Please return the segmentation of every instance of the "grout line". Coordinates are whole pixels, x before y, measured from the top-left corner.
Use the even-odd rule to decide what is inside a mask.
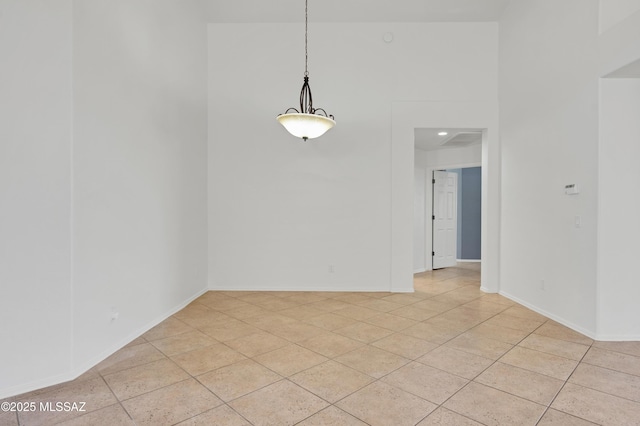
[[[593,341],[591,345],[593,348],[599,350],[608,352],[612,352],[616,354],[627,356],[632,356],[630,357],[637,358],[640,362],[640,352],[638,355],[626,352],[622,352],[618,350],[606,348],[598,346],[593,346],[597,343],[639,343],[638,341],[610,342],[597,341]]]
[[[230,406],[229,403],[252,394],[272,385],[278,383],[285,381],[290,384],[305,390],[328,404],[326,407],[310,415],[305,419],[301,420],[301,422],[309,418],[330,407],[340,410],[352,417],[364,422],[364,421],[353,414],[335,405],[360,391],[379,382],[392,387],[397,388],[407,393],[415,396],[436,406],[434,410],[428,413],[421,421],[425,419],[438,409],[445,409],[472,420],[479,421],[444,407],[446,403],[465,389],[473,382],[514,396],[538,405],[545,405],[514,394],[510,392],[491,386],[482,384],[476,381],[478,377],[501,361],[500,360],[515,347],[520,347],[549,355],[558,357],[572,361],[576,363],[568,377],[563,381],[562,385],[545,408],[537,422],[538,424],[545,415],[546,415],[577,369],[581,364],[592,365],[583,361],[592,348],[623,355],[638,358],[634,355],[602,348],[598,348],[594,346],[594,342],[588,345],[550,336],[535,333],[542,327],[549,322],[548,318],[532,330],[526,330],[512,329],[526,334],[515,343],[505,342],[496,338],[482,335],[478,336],[469,335],[475,338],[492,340],[510,346],[507,351],[494,360],[493,357],[489,358],[483,355],[467,351],[463,348],[454,348],[446,345],[453,340],[483,324],[503,314],[510,315],[522,320],[531,321],[538,321],[512,315],[504,312],[512,308],[520,306],[516,303],[509,305],[504,305],[502,310],[494,313],[468,307],[467,308],[478,312],[479,318],[484,318],[485,315],[490,315],[476,324],[473,320],[474,325],[469,326],[465,325],[463,331],[456,328],[451,329],[447,327],[443,327],[443,332],[447,332],[451,331],[455,335],[441,343],[405,334],[406,330],[421,323],[439,328],[441,327],[428,321],[474,302],[480,301],[485,296],[482,295],[466,301],[459,302],[455,302],[457,305],[440,312],[424,320],[418,321],[385,311],[372,310],[377,312],[373,317],[384,315],[393,315],[399,318],[408,319],[416,323],[400,330],[391,329],[368,322],[371,318],[361,319],[356,319],[331,311],[323,311],[317,316],[330,314],[338,315],[354,322],[351,325],[359,324],[368,325],[380,328],[390,332],[391,334],[369,342],[362,342],[349,336],[345,336],[336,332],[337,329],[327,329],[323,327],[318,327],[305,321],[311,318],[303,318],[287,317],[293,321],[292,324],[301,324],[317,328],[321,334],[326,333],[344,337],[362,344],[359,347],[341,354],[334,356],[327,356],[314,350],[303,346],[302,343],[314,337],[306,337],[301,340],[297,339],[293,341],[273,333],[271,325],[267,325],[268,329],[258,321],[256,326],[256,319],[260,319],[260,315],[284,315],[280,312],[290,309],[304,309],[317,302],[339,300],[335,298],[350,294],[348,293],[334,295],[321,300],[305,301],[299,301],[289,300],[289,302],[295,303],[295,306],[281,309],[270,309],[253,302],[248,302],[239,296],[245,297],[254,294],[263,294],[266,292],[254,291],[250,292],[238,292],[238,295],[230,295],[229,292],[219,292],[219,294],[232,300],[241,301],[248,304],[247,307],[254,307],[262,309],[262,313],[243,318],[237,318],[225,313],[234,309],[228,309],[222,304],[225,311],[220,310],[201,302],[194,301],[193,303],[206,309],[204,312],[210,312],[227,316],[242,324],[256,328],[255,333],[264,333],[287,341],[287,345],[293,345],[323,357],[324,361],[305,368],[288,376],[285,376],[256,360],[257,357],[277,351],[282,349],[282,347],[273,349],[266,352],[251,356],[246,355],[229,346],[227,343],[247,336],[242,336],[229,340],[221,341],[203,332],[200,326],[196,327],[174,316],[170,317],[188,326],[191,330],[180,333],[168,335],[153,341],[157,341],[182,335],[189,332],[197,331],[206,335],[211,338],[214,342],[213,344],[219,344],[235,352],[240,354],[246,359],[256,363],[262,367],[277,374],[279,378],[275,382],[267,384],[261,387],[231,400],[227,401],[222,400],[217,394],[202,383],[197,376],[192,375],[179,365],[174,360],[159,349],[154,346],[152,342],[145,339],[141,344],[147,343],[161,354],[162,358],[119,370],[114,371],[104,375],[100,372],[96,371],[98,375],[107,386],[116,399],[118,403],[132,420],[131,414],[124,407],[123,402],[117,397],[109,384],[105,379],[106,376],[167,359],[177,367],[186,373],[187,378],[135,396],[124,401],[126,401],[189,380],[193,380],[221,401],[221,404],[201,413],[196,414],[193,418],[221,407],[227,407],[239,416],[249,422],[245,417]],[[440,404],[434,403],[414,393],[387,383],[383,380],[401,369],[410,365],[413,363],[417,363],[446,373],[464,379],[466,382],[462,387],[452,394]],[[370,378],[371,382],[354,390],[348,394],[333,402],[328,401],[305,387],[294,382],[291,377],[317,367],[328,362],[334,362],[344,367],[358,372]],[[470,379],[458,375],[446,370],[426,364],[418,360],[437,349],[444,348],[487,359],[490,363]],[[385,352],[395,357],[399,357],[407,361],[407,362],[387,372],[380,377],[374,377],[357,369],[336,360],[344,355],[360,350],[367,347]],[[519,345],[533,334],[567,343],[579,344],[588,348],[579,361],[564,356],[538,349],[527,348]],[[395,335],[399,335],[406,336],[423,341],[435,346],[434,348],[416,357],[410,357],[392,352],[383,348],[374,346],[374,344]],[[477,285],[469,283],[438,294],[421,293],[417,300],[410,303],[401,303],[402,306],[393,310],[398,310],[404,308],[429,300],[440,303],[447,304],[450,303],[437,300],[437,298],[446,299],[447,295],[461,294],[462,299],[467,299],[462,295],[467,294],[465,289],[471,289]],[[280,300],[286,301],[288,299],[297,295],[297,292],[291,292],[290,296],[281,291],[276,297]],[[372,309],[363,306],[357,303],[341,301],[346,304],[345,309],[357,308]],[[389,292],[386,296],[378,297],[367,296],[371,300],[361,301],[358,303],[366,303],[371,301],[382,300],[395,294]],[[465,276],[459,275],[435,281],[431,284],[443,283],[458,278],[465,278]],[[215,368],[202,374],[206,374],[220,369],[228,367],[239,362],[239,360],[232,363]],[[597,368],[601,368],[636,377],[638,376],[606,367],[596,365]],[[521,367],[508,365],[511,367],[545,376],[547,375]],[[611,394],[597,389],[592,390],[627,400],[626,398]],[[203,349],[201,346],[181,353],[188,353],[197,350]],[[495,325],[500,328],[511,329],[510,327],[506,327],[500,324]],[[16,412],[16,417],[19,423],[20,419]],[[253,324],[246,321],[253,319]],[[416,309],[424,310],[423,308],[416,307]],[[629,401],[637,403],[637,401],[629,400]],[[462,319],[463,324],[467,321]],[[585,388],[592,389],[586,385]],[[216,290],[209,293],[216,293]],[[473,274],[469,272],[469,277]]]
[[[130,419],[135,423],[135,421],[132,416],[129,412],[124,406],[122,402],[116,394],[109,384],[99,372],[98,374],[99,376],[107,387],[116,400],[118,405],[120,405],[120,406]]]
[[[588,349],[578,362],[569,375],[564,381],[563,385],[561,387],[551,400],[544,412],[536,424],[537,425],[547,413],[557,398],[571,378],[580,364],[581,364],[593,344],[591,344]],[[588,421],[590,420],[584,419],[582,419]],[[568,412],[564,414],[569,414]],[[562,410],[557,410],[560,411]]]
[[[464,389],[469,386],[470,383],[474,383],[485,386],[484,384],[475,381],[479,376],[492,367],[507,353],[513,349],[517,345],[512,345],[512,348],[504,354],[495,360],[489,365],[471,379],[469,379],[468,383],[444,401],[440,406],[441,407],[447,409],[444,404]],[[497,389],[490,386],[487,386],[499,391],[503,392],[528,401],[524,398],[512,394],[501,389]],[[535,329],[528,334],[520,340],[520,342],[525,339],[535,331]],[[470,418],[466,416],[453,410],[449,409],[457,414],[462,415],[465,417]],[[499,313],[486,320],[487,321],[495,316],[499,315]],[[480,421],[474,419],[470,419],[477,422]]]
[[[627,375],[636,378],[640,378],[640,375],[635,375],[637,374],[630,373],[623,371],[617,370],[614,368],[600,365],[591,363],[586,361],[581,361],[580,364],[583,364],[603,369],[617,373]]]

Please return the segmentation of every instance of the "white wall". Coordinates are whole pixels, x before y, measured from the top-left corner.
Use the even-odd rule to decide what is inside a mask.
[[[431,151],[415,150],[416,162],[420,167],[427,168],[455,168],[460,166],[475,165],[481,163],[482,159],[482,144],[476,144],[465,148],[443,149]]]
[[[596,279],[596,233],[598,177],[598,2],[594,0],[568,0],[560,2],[531,1],[511,2],[500,22],[500,118],[502,153],[501,292],[591,336],[595,331]],[[564,196],[564,185],[573,183],[580,185],[581,193],[576,196]],[[582,228],[575,228],[574,222],[576,216],[581,216]]]
[[[615,26],[634,13],[640,10],[640,0],[600,0],[600,12],[599,25],[600,33],[603,33]]]
[[[618,20],[602,33],[598,41],[600,69],[600,76],[615,77],[621,77],[640,76],[640,10],[622,9]],[[616,0],[601,0],[601,9],[610,3],[616,4]],[[634,0],[634,2],[640,4],[639,0]]]
[[[275,120],[276,115],[297,104],[304,68],[303,25],[209,24],[209,132],[209,272],[211,289],[389,290],[395,281],[391,277],[391,173],[392,103],[399,101],[445,100],[458,101],[496,99],[497,26],[493,24],[311,24],[309,30],[310,79],[315,105],[336,116],[337,126],[322,138],[305,143],[290,136]],[[407,251],[403,253],[409,278],[412,272],[413,158],[407,163]],[[394,32],[393,44],[382,41],[385,32]]]
[[[61,373],[69,371],[71,356],[71,147],[72,134],[71,123],[71,2],[67,0],[48,0],[34,1],[13,0],[0,2],[0,174],[0,342],[0,397],[20,392],[23,386],[34,388],[59,380]]]
[[[638,195],[638,184],[640,180],[640,169],[636,166],[640,154],[640,79],[602,79],[600,83],[600,96],[599,193],[598,228],[598,338],[605,340],[640,340],[640,312],[637,307],[640,296],[640,287],[637,280],[638,244],[640,240],[640,199]]]
[[[6,1],[0,4],[0,93],[0,196],[0,340],[0,398],[72,379],[181,307],[206,289],[207,257],[206,27],[200,0],[139,2],[88,0],[76,1],[49,0],[45,1]],[[111,322],[112,309],[119,311],[120,319]]]
[[[206,206],[206,27],[200,2],[163,0],[148,2],[81,0],[74,5],[74,201],[74,357],[77,366],[88,367],[177,309],[206,288],[206,231],[207,225]],[[111,322],[111,314],[114,309],[119,312],[119,319]]]
[[[426,261],[427,255],[426,232],[427,221],[426,220],[426,181],[427,177],[426,173],[426,169],[418,164],[418,156],[416,156],[416,163],[414,171],[414,205],[413,228],[413,272],[416,273],[427,271]]]

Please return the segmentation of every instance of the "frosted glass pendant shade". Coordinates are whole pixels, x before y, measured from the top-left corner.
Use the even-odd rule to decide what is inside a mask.
[[[316,114],[300,113],[289,113],[280,115],[276,118],[285,128],[292,135],[306,140],[316,138],[322,135],[335,126],[336,122],[331,118]]]

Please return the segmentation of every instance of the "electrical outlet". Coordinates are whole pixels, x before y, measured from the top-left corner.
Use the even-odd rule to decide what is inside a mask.
[[[334,265],[329,265],[328,267],[328,271],[329,273],[333,273],[335,272],[335,268]]]
[[[120,312],[119,311],[117,308],[112,308],[110,318],[112,322],[113,322],[119,319]]]

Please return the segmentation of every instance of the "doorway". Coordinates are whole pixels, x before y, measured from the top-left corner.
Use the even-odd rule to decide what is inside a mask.
[[[498,128],[498,109],[497,100],[490,101],[416,101],[408,102],[400,101],[392,103],[391,183],[391,257],[390,292],[413,292],[413,242],[414,194],[415,130],[419,128],[431,128],[435,126],[464,127],[482,129],[481,160],[467,158],[460,163],[447,158],[447,149],[430,158],[436,163],[432,169],[465,166],[482,166],[482,250],[481,291],[492,293],[499,292],[500,226],[500,144]]]
[[[481,249],[482,165],[482,147],[483,129],[471,128],[431,128],[415,130],[414,157],[414,175],[413,270],[414,274],[432,270],[458,266],[459,261],[476,261],[479,267]]]

